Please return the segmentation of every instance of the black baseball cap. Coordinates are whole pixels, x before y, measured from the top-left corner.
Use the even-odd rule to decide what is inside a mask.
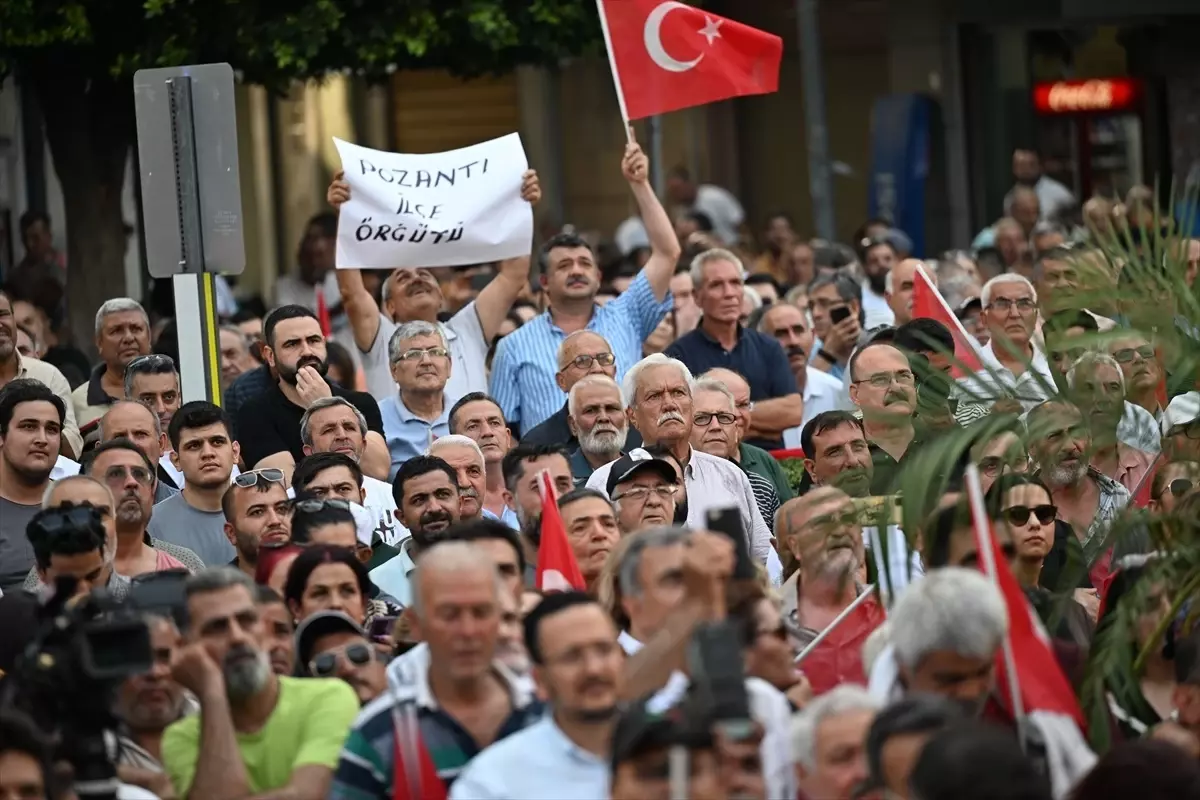
[[[306,670],[309,662],[314,655],[312,651],[317,640],[324,636],[334,633],[353,633],[368,639],[363,627],[343,612],[330,610],[316,613],[304,620],[298,627],[295,634],[296,663]]]
[[[611,755],[611,768],[614,774],[618,765],[640,755],[681,745],[694,750],[713,746],[714,739],[711,730],[705,726],[698,726],[688,720],[682,703],[659,712],[650,710],[654,703],[650,697],[623,708],[614,727],[610,751]]]
[[[665,460],[657,458],[640,448],[636,448],[614,462],[608,476],[606,487],[606,493],[611,498],[614,491],[617,486],[631,479],[641,472],[653,472],[670,483],[678,485],[679,481],[678,475],[674,466]]]

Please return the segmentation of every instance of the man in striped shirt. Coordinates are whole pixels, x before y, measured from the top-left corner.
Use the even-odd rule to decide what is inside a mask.
[[[621,168],[630,184],[651,241],[652,255],[626,292],[602,307],[595,302],[601,278],[595,254],[585,240],[574,234],[558,234],[542,247],[541,260],[544,271],[540,281],[550,301],[550,308],[501,340],[492,365],[491,394],[500,403],[507,421],[519,433],[530,430],[562,409],[568,397],[557,381],[559,347],[568,334],[585,329],[597,332],[609,343],[616,361],[616,380],[641,358],[643,344],[673,305],[668,289],[680,251],[670,220],[648,182],[648,159],[636,143],[627,144]]]

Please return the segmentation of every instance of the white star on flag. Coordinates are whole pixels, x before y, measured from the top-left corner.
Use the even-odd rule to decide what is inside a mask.
[[[706,15],[706,26],[699,31],[707,40],[710,47],[716,38],[722,38],[719,29],[725,20],[718,20]]]

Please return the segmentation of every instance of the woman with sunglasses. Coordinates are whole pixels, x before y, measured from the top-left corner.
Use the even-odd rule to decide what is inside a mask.
[[[988,493],[990,509],[998,510],[998,518],[1008,529],[1015,551],[1011,565],[1018,582],[1024,587],[1039,586],[1043,564],[1054,543],[1057,511],[1048,489],[1039,479],[1019,474],[1002,475]]]
[[[741,629],[746,676],[762,679],[785,695],[794,710],[803,706],[812,697],[812,687],[794,663],[795,656],[778,600],[759,591],[755,591],[734,608],[732,617],[737,620]]]

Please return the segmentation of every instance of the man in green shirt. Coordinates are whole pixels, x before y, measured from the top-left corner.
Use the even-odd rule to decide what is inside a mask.
[[[257,797],[262,794],[294,800],[323,800],[327,795],[340,750],[360,705],[352,688],[338,679],[276,677],[259,643],[265,638],[253,582],[237,568],[221,567],[198,572],[186,585],[189,622],[185,646],[178,650],[172,664],[172,676],[199,699],[200,713],[176,722],[166,729],[162,743],[162,760],[180,800]]]

